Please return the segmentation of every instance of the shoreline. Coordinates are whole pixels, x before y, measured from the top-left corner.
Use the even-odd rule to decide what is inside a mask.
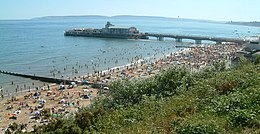
[[[102,70],[107,70],[108,67],[113,68],[117,66],[123,66],[132,62],[136,62],[136,58],[150,57],[155,58],[162,57],[163,53],[167,53],[179,50],[179,48],[175,48],[176,44],[171,42],[164,42],[150,41],[148,43],[142,41],[138,41],[134,42],[131,42],[131,48],[128,41],[127,43],[128,47],[122,47],[123,45],[117,47],[113,46],[96,50],[97,55],[96,53],[89,59],[84,60],[81,56],[79,59],[70,59],[73,58],[67,55],[69,54],[62,54],[66,57],[60,57],[52,60],[50,59],[47,64],[43,66],[42,71],[37,70],[37,66],[35,69],[33,66],[25,67],[21,73],[32,75],[54,78],[68,79],[68,78],[72,79],[78,77],[85,76],[86,74],[90,74],[97,70],[101,71]],[[34,83],[34,86],[43,86],[44,83],[29,79],[16,77],[0,74],[0,76],[3,80],[0,84],[4,89],[4,93],[8,93],[15,92],[17,86],[19,85],[19,90],[22,88],[21,90],[26,90],[30,87],[33,87],[32,83]],[[2,70],[12,72],[12,70],[2,68]],[[25,83],[27,88],[23,88]],[[15,85],[10,84],[13,81]],[[19,73],[19,71],[13,71]]]
[[[1,121],[0,124],[0,128],[6,128],[11,122],[23,123],[28,125],[28,130],[31,130],[33,125],[39,125],[44,123],[55,115],[65,115],[65,116],[69,113],[74,114],[81,107],[89,105],[94,98],[100,93],[99,89],[94,88],[84,85],[75,85],[72,87],[68,85],[64,85],[64,89],[60,89],[60,85],[56,84],[48,88],[46,86],[37,90],[31,90],[31,92],[26,91],[19,94],[13,98],[7,98],[0,102],[0,117]],[[159,59],[155,59],[147,61],[142,59],[140,59],[135,62],[105,70],[87,75],[81,76],[74,79],[78,81],[86,80],[90,82],[107,84],[108,86],[111,81],[119,79],[134,78],[144,78],[151,77],[157,74],[161,69],[170,65],[183,65],[192,69],[200,69],[200,68],[212,65],[214,61],[222,59],[223,60],[230,60],[234,53],[241,47],[234,45],[217,45],[199,45],[192,48],[186,48],[176,52],[165,55]],[[46,112],[50,113],[51,117],[46,118],[45,113]],[[17,119],[10,119],[11,115],[16,118]],[[12,115],[16,112],[20,112],[18,114]],[[33,115],[34,119],[30,119]],[[44,110],[46,111],[41,111],[40,109]],[[37,95],[39,92],[39,96]]]

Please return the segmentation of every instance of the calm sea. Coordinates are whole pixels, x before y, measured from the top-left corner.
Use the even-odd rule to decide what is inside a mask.
[[[124,65],[140,58],[160,57],[171,52],[177,51],[173,38],[162,42],[153,39],[148,41],[144,40],[109,39],[85,37],[66,37],[63,35],[65,30],[73,28],[102,28],[108,20],[115,25],[129,27],[134,26],[143,32],[164,33],[168,33],[186,35],[198,35],[223,37],[242,38],[260,34],[260,29],[255,27],[240,26],[234,25],[229,25],[222,23],[215,23],[207,21],[202,21],[178,19],[152,18],[146,17],[53,17],[27,20],[10,20],[0,21],[0,70],[28,74],[33,74],[41,76],[56,77],[73,77],[86,74],[91,73],[95,70],[103,70],[117,66]],[[36,86],[40,86],[44,83],[23,78],[0,74],[0,88],[3,87],[5,93],[15,91],[16,88],[23,90],[24,86],[29,87],[33,87],[32,82]],[[181,43],[180,45],[188,45],[188,43]],[[191,39],[184,42],[193,42]],[[12,81],[16,85],[11,85]]]

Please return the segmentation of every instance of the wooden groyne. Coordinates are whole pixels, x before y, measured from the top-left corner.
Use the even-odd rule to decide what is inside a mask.
[[[100,83],[96,83],[88,82],[82,83],[78,81],[73,80],[63,79],[53,78],[40,76],[30,75],[17,73],[5,71],[0,70],[0,73],[10,75],[26,78],[28,78],[34,80],[38,80],[44,82],[51,83],[62,84],[60,83],[67,84],[71,84],[73,82],[77,84],[80,84],[89,85],[94,88],[102,88],[108,85]]]
[[[61,83],[68,83],[75,82],[76,84],[76,81],[64,79],[53,78],[47,77],[37,76],[33,75],[21,74],[12,72],[4,71],[0,70],[0,73],[5,74],[16,76],[25,78],[29,78],[33,80],[38,80],[43,82],[54,83],[60,84]]]

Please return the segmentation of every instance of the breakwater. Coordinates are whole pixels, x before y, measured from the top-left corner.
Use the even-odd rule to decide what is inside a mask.
[[[27,78],[34,80],[38,80],[44,82],[51,83],[62,84],[60,83],[67,84],[72,84],[72,82],[76,84],[80,84],[89,85],[94,88],[102,88],[106,86],[105,84],[101,83],[86,82],[82,83],[81,81],[70,80],[66,79],[53,78],[40,76],[32,75],[23,74],[11,72],[5,71],[0,70],[0,73],[5,74],[16,76],[20,77]]]
[[[68,83],[75,82],[76,84],[76,81],[64,79],[54,78],[46,77],[31,75],[17,73],[11,72],[0,70],[0,73],[5,74],[16,76],[22,77],[25,78],[29,78],[33,80],[38,80],[43,82],[54,83],[60,84],[61,83]]]

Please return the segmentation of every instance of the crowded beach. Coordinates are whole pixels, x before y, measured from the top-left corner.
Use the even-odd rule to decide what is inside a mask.
[[[2,92],[0,104],[0,132],[4,132],[8,125],[14,122],[18,124],[24,124],[27,131],[31,131],[34,125],[40,125],[48,123],[49,121],[58,117],[66,117],[74,114],[81,108],[90,105],[97,95],[105,93],[104,90],[109,90],[109,84],[113,81],[119,79],[143,78],[152,77],[162,69],[171,65],[179,65],[187,67],[193,71],[197,71],[208,66],[210,66],[215,62],[219,60],[229,61],[235,57],[235,52],[241,49],[241,46],[234,44],[224,44],[208,45],[204,44],[181,49],[179,51],[167,54],[160,58],[145,59],[144,57],[137,57],[134,62],[133,59],[130,64],[122,66],[111,68],[101,71],[95,71],[82,76],[69,78],[79,82],[74,83],[48,84],[44,86],[25,90],[21,93],[14,93],[8,97],[4,97]],[[103,89],[95,88],[90,85],[86,85],[86,83],[94,83],[101,84]]]

